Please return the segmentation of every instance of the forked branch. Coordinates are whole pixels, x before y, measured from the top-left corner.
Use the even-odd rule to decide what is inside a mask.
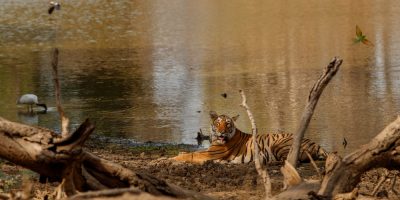
[[[288,155],[287,159],[290,164],[295,167],[297,166],[297,162],[299,155],[301,142],[303,138],[312,116],[315,108],[318,102],[320,96],[327,85],[334,76],[339,69],[340,65],[342,64],[342,60],[335,57],[328,65],[324,70],[320,77],[311,90],[308,97],[307,104],[304,111],[298,128],[294,135],[294,140],[290,151]]]
[[[370,142],[342,159],[338,156],[334,154],[330,154],[326,162],[326,173],[324,177],[318,195],[330,197],[336,195],[334,194],[349,192],[353,190],[355,186],[359,183],[362,173],[373,168],[384,167],[388,169],[399,169],[400,165],[400,116],[395,121],[390,124],[374,138]]]

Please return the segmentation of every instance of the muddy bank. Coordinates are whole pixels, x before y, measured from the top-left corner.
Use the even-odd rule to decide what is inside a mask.
[[[208,162],[202,165],[178,162],[168,159],[178,154],[181,151],[193,151],[199,148],[195,145],[183,145],[159,144],[153,143],[126,145],[125,142],[111,143],[104,143],[103,139],[99,140],[97,139],[88,142],[87,149],[102,158],[109,159],[122,165],[127,168],[141,172],[149,173],[185,188],[203,193],[219,199],[261,199],[264,195],[264,190],[261,184],[261,178],[258,176],[253,163],[245,164],[234,164],[219,162]],[[282,178],[279,169],[282,164],[280,161],[269,165],[269,170],[272,180],[274,193],[279,193],[282,186]],[[300,173],[307,179],[313,179],[317,178],[315,171],[310,164],[304,164],[299,169]],[[319,166],[322,167],[323,163],[319,161]],[[103,148],[96,148],[101,144]]]
[[[218,199],[262,199],[264,195],[264,190],[253,163],[247,164],[236,164],[209,162],[202,165],[178,162],[167,159],[175,155],[180,151],[192,151],[198,148],[194,145],[180,145],[148,143],[123,142],[111,139],[97,138],[93,138],[87,142],[86,150],[92,152],[102,158],[118,163],[131,170],[148,173],[164,179],[185,188],[203,193]],[[43,199],[47,194],[51,200],[51,195],[58,183],[39,184],[38,179],[38,175],[33,172],[7,162],[1,161],[0,191],[7,192],[20,189],[22,177],[29,177],[35,184],[35,195],[36,199]],[[362,177],[362,181],[359,185],[360,189],[360,193],[370,194],[373,190],[380,178],[381,170],[375,170],[369,172]],[[274,195],[279,193],[282,186],[282,176],[279,170],[282,163],[271,163],[268,169],[271,177]],[[316,172],[310,164],[302,164],[299,168],[299,172],[304,179],[317,179]],[[391,199],[398,199],[391,189],[391,179],[389,178],[378,192],[382,197],[387,196]],[[324,162],[318,162],[318,165],[322,171]],[[400,190],[400,185],[396,182],[395,189]],[[392,178],[398,172],[392,171]]]

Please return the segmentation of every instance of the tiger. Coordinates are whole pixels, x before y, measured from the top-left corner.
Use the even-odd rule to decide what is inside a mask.
[[[189,153],[183,152],[171,159],[179,161],[184,161],[196,163],[203,163],[210,160],[225,161],[233,163],[248,163],[254,161],[254,148],[252,134],[250,134],[243,132],[236,127],[234,121],[236,121],[239,116],[230,117],[226,115],[219,115],[214,111],[210,111],[211,125],[211,135],[210,133],[211,144],[208,149]],[[259,149],[259,154],[260,162],[265,165],[268,163],[275,161],[283,161],[286,159],[293,142],[293,134],[289,133],[271,133],[267,134],[258,134],[256,139]],[[299,162],[310,162],[306,152],[308,152],[314,160],[326,159],[328,153],[319,145],[308,139],[303,139],[301,145],[301,150],[299,156]]]

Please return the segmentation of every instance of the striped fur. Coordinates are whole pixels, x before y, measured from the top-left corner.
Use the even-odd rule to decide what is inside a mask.
[[[210,112],[212,123],[212,131],[211,135],[212,141],[212,145],[206,150],[189,153],[182,153],[172,159],[183,161],[186,161],[200,163],[210,160],[226,160],[235,163],[246,163],[254,161],[254,146],[251,134],[244,133],[234,126],[234,119],[230,118],[224,115],[218,115],[214,112]],[[293,134],[287,133],[273,133],[271,134],[261,134],[257,135],[257,141],[260,151],[259,150],[260,161],[265,164],[272,161],[281,161],[285,160],[287,156],[293,141]],[[306,151],[307,151],[312,155],[313,159],[317,159],[326,158],[327,152],[318,145],[308,139],[303,139],[301,146],[302,150],[300,152],[299,158],[300,162],[305,162],[309,161]]]

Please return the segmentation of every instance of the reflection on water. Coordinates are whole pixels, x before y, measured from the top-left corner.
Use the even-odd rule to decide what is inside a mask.
[[[48,112],[44,111],[23,111],[19,110],[17,113],[18,119],[18,121],[23,123],[26,124],[37,126],[39,123],[39,116]]]
[[[22,115],[14,104],[19,95],[26,93],[35,93],[46,105],[55,106],[54,92],[51,74],[51,49],[58,46],[60,50],[60,75],[64,108],[74,128],[87,118],[96,122],[96,134],[110,135],[134,139],[138,141],[157,141],[196,144],[196,133],[201,129],[205,132],[209,131],[208,111],[212,110],[230,115],[240,114],[237,127],[249,133],[250,125],[246,114],[240,106],[239,88],[244,90],[260,131],[278,130],[295,131],[305,104],[305,100],[312,85],[331,58],[337,55],[345,59],[342,68],[324,92],[306,135],[330,150],[344,151],[341,145],[345,136],[348,142],[346,151],[350,151],[365,143],[396,117],[400,106],[400,58],[399,15],[400,3],[396,1],[377,2],[372,0],[359,2],[340,0],[328,3],[316,0],[308,1],[232,1],[228,4],[218,1],[171,1],[163,0],[141,1],[75,1],[63,1],[63,10],[47,15],[47,1],[17,1],[3,0],[0,9],[0,116],[13,120],[59,130],[59,117],[55,111],[42,115]],[[376,47],[352,44],[357,23]],[[220,93],[227,93],[227,98],[221,97]]]

